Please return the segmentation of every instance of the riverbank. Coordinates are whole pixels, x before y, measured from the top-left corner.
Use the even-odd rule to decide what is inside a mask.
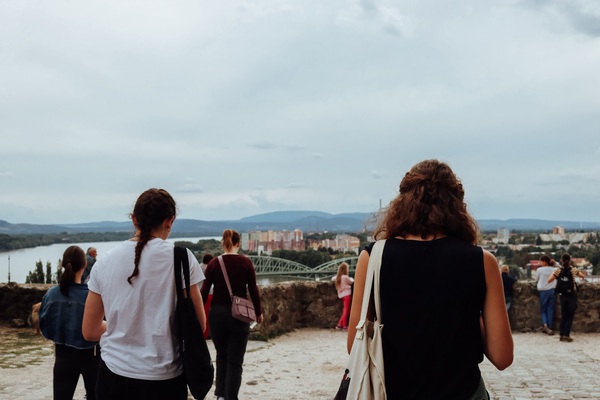
[[[346,333],[329,329],[306,328],[285,334],[267,342],[250,341],[246,355],[240,398],[247,400],[301,400],[316,399],[331,400],[335,394],[346,360]],[[514,337],[515,343],[515,362],[505,371],[497,371],[486,359],[480,365],[484,379],[493,399],[562,399],[600,399],[600,386],[596,383],[600,372],[600,333],[573,334],[574,343],[559,342],[557,335],[551,336],[539,333],[515,333]],[[31,337],[31,330],[0,329],[0,400],[52,399],[52,367],[53,363],[52,344],[39,337]],[[17,334],[26,340],[26,347],[32,351],[22,348],[7,353],[6,341]],[[84,394],[81,380],[74,399],[81,400]],[[214,347],[209,340],[209,348],[214,356]],[[214,399],[212,392],[208,399]]]

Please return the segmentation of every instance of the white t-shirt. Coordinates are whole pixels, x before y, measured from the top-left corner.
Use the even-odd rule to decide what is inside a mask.
[[[107,330],[102,336],[100,342],[102,359],[113,373],[130,378],[148,380],[163,380],[175,378],[183,373],[178,353],[178,344],[173,331],[176,302],[176,294],[174,278],[174,244],[161,239],[156,238],[149,241],[142,251],[139,266],[139,274],[132,279],[132,286],[126,281],[134,269],[135,241],[126,241],[99,258],[93,268],[88,285],[89,290],[98,294],[102,297],[107,325]],[[190,284],[194,285],[204,280],[204,276],[196,259],[188,249],[188,256],[190,267]]]
[[[556,286],[556,280],[548,284],[548,280],[556,268],[548,266],[544,266],[536,269],[536,275],[537,287],[538,291],[553,290]]]

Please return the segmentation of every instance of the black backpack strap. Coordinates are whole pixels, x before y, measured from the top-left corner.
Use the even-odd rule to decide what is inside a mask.
[[[189,298],[190,296],[190,278],[189,261],[186,247],[174,246],[174,260],[175,280],[177,295],[178,297],[182,297],[183,293],[182,282],[182,270],[183,272],[183,279],[185,282],[186,297]]]

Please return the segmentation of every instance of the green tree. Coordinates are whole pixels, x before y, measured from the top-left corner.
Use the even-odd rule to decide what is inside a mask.
[[[52,267],[50,262],[48,261],[47,260],[46,269],[45,282],[46,284],[50,284],[53,283],[52,274]]]
[[[31,270],[26,278],[26,283],[30,283],[34,284],[39,283],[44,283],[45,281],[45,276],[43,268],[43,265],[41,260],[40,260],[36,262],[36,266],[33,272]]]

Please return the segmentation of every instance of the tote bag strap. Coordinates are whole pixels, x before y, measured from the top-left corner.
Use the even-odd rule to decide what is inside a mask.
[[[180,298],[183,298],[183,291],[184,289],[188,298],[190,297],[190,277],[189,262],[186,248],[178,246],[174,246],[174,264],[175,280],[177,296]],[[182,286],[182,270],[183,272],[183,280],[185,283],[185,289]]]
[[[218,258],[221,268],[223,275],[227,285],[230,296],[230,297],[233,296],[233,295],[230,283],[227,272],[225,266],[224,261],[222,256],[218,256]]]
[[[384,240],[379,240],[375,242],[371,251],[368,265],[362,304],[361,311],[360,321],[363,322],[367,320],[367,314],[371,296],[371,292],[373,292],[374,305],[375,305],[376,318],[381,322],[381,309],[379,293],[380,289],[380,270],[383,251],[386,241]]]

